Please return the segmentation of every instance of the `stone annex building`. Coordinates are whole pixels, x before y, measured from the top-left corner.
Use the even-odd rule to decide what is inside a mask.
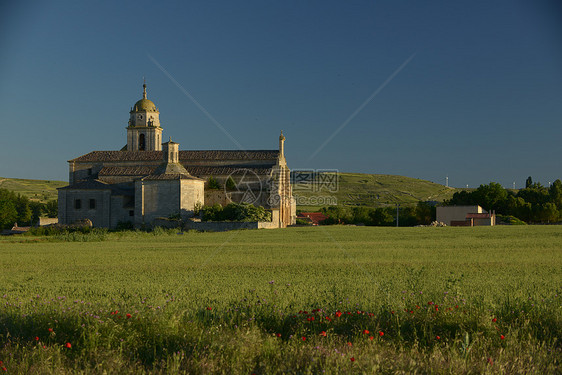
[[[264,207],[272,212],[272,220],[279,228],[296,223],[296,212],[290,180],[290,172],[284,156],[284,135],[279,136],[279,150],[179,150],[179,144],[171,141],[162,143],[163,129],[160,125],[159,110],[148,97],[144,83],[142,98],[131,107],[127,131],[127,144],[121,151],[93,151],[69,161],[69,185],[58,190],[59,224],[70,224],[89,218],[95,227],[115,228],[120,223],[131,223],[136,227],[151,225],[155,219],[179,214],[184,220],[194,215],[194,211],[205,205],[236,203],[245,202]],[[211,176],[222,186],[230,185],[230,189],[212,189],[207,185]],[[226,183],[230,176],[236,187]]]

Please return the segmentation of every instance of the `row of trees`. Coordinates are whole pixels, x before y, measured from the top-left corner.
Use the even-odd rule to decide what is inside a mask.
[[[271,221],[271,213],[261,206],[256,206],[246,203],[237,204],[239,203],[231,203],[223,207],[218,204],[211,206],[206,206],[201,209],[203,221],[241,221],[245,222],[264,221]]]
[[[497,214],[508,215],[514,216],[528,223],[540,223],[557,222],[562,220],[562,182],[558,179],[548,188],[543,186],[539,183],[533,183],[530,176],[526,182],[526,188],[514,192],[503,188],[500,184],[493,182],[487,185],[482,185],[476,190],[471,192],[465,191],[458,192],[453,195],[453,198],[445,203],[447,205],[479,205],[488,211],[495,210]]]
[[[57,217],[58,213],[58,208],[57,201],[53,200],[43,203],[31,200],[25,196],[18,194],[6,189],[0,189],[0,229],[4,229],[11,228],[16,221],[20,225],[31,225],[37,222],[41,216],[45,215],[49,217]]]
[[[360,224],[372,226],[392,226],[396,225],[396,207],[378,207],[380,208],[363,207],[331,206],[322,208],[321,212],[329,218],[321,223],[326,225],[335,224]],[[435,220],[435,214],[436,210],[435,206],[425,202],[418,202],[417,206],[411,207],[399,207],[399,225],[403,226],[428,225]]]

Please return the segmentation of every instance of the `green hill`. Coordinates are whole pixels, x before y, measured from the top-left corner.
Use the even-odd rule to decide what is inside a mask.
[[[461,190],[434,183],[429,181],[408,177],[393,175],[363,174],[357,173],[339,173],[337,177],[337,188],[333,185],[335,174],[328,173],[319,180],[331,182],[325,183],[294,185],[294,194],[297,200],[297,209],[304,210],[314,210],[332,203],[334,198],[338,205],[379,207],[398,204],[407,205],[413,205],[420,201],[435,201],[440,202],[446,199],[450,199],[455,192]]]
[[[7,189],[28,197],[33,200],[39,201],[44,203],[49,200],[57,199],[57,188],[68,185],[68,183],[62,181],[40,180],[22,179],[6,178],[0,177],[0,188]]]
[[[294,194],[297,200],[297,208],[301,210],[315,210],[333,203],[351,206],[366,206],[375,207],[399,204],[412,205],[420,201],[436,201],[440,202],[446,199],[450,199],[453,193],[461,189],[448,187],[428,181],[403,176],[351,173],[339,173],[336,180],[335,174],[325,173],[320,178],[326,183],[304,184],[294,185]],[[67,186],[66,182],[56,181],[4,178],[0,177],[0,187],[25,195],[31,199],[43,202],[57,198],[57,188]]]

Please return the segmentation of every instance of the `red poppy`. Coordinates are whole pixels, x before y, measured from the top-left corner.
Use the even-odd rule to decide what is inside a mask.
[[[2,367],[2,371],[7,371],[6,367]]]
[[[379,336],[381,336],[381,338],[384,334],[384,332],[383,331],[379,331]]]
[[[306,337],[303,336],[302,339],[304,341],[306,341]]]
[[[433,305],[433,302],[431,301],[427,303],[429,304],[427,305]]]
[[[440,336],[436,336],[436,339],[439,340],[442,338]]]
[[[353,362],[356,360],[354,359],[356,358],[352,357],[349,359]]]
[[[330,321],[331,321],[331,317],[330,319],[327,315],[325,318],[325,320]]]
[[[505,338],[504,334],[503,336],[502,334],[500,337],[501,340],[504,340]]]
[[[276,335],[277,337],[281,337],[283,335],[281,333],[277,333]]]
[[[335,313],[336,317],[341,317],[342,313],[341,311],[338,311]]]
[[[372,340],[375,338],[372,336],[370,336],[369,339]]]
[[[460,307],[457,305],[454,307],[457,309]]]
[[[328,334],[324,331],[322,331],[319,335],[326,337],[327,335]]]
[[[39,341],[39,337],[35,337],[35,340],[38,341]]]
[[[395,311],[391,311],[391,314],[395,314]]]
[[[435,306],[435,311],[439,311],[439,310],[438,306]]]
[[[126,316],[127,319],[130,319],[132,315],[129,313],[127,313]]]
[[[348,346],[352,346],[353,344],[350,342],[347,343]]]
[[[66,348],[70,348],[69,349],[72,347],[71,343],[68,342],[65,344]]]
[[[212,307],[207,307],[207,310],[212,310]]]
[[[369,331],[365,329],[365,330],[362,331],[363,334],[369,334],[370,332]]]
[[[493,318],[492,321],[493,322],[495,323],[497,320],[496,318]]]
[[[51,328],[48,329],[49,332],[53,332],[53,329]]]
[[[374,313],[368,313],[368,316],[373,317],[374,315]]]

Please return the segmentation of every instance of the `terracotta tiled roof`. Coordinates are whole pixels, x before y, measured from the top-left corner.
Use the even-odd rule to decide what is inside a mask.
[[[67,186],[57,189],[60,190],[74,189],[97,190],[112,190],[111,186],[105,182],[95,179],[89,179],[87,180],[83,180],[79,181],[72,185]]]
[[[184,174],[176,173],[164,173],[162,174],[158,174],[146,176],[147,177],[142,178],[143,181],[148,180],[189,180],[204,181],[202,179],[188,175]]]
[[[262,175],[269,175],[275,164],[254,166],[187,166],[183,164],[190,174],[194,176],[210,176],[241,175],[249,171],[261,176]],[[153,174],[158,167],[140,166],[138,167],[104,167],[99,171],[99,176],[147,176]]]
[[[194,151],[179,151],[179,158],[182,163],[192,160],[276,160],[279,154],[279,150],[249,150],[245,151],[235,150],[204,150]],[[92,151],[92,152],[70,160],[70,162],[87,162],[128,161],[148,161],[163,160],[163,156],[162,151]]]
[[[249,171],[254,173],[258,175],[269,175],[274,165],[273,163],[271,166],[207,166],[187,166],[186,168],[190,174],[197,176],[207,176],[236,175],[243,175]]]
[[[321,213],[317,212],[303,212],[298,215],[297,218],[305,219],[309,219],[312,223],[317,224],[327,219],[328,217]]]
[[[141,166],[136,167],[104,167],[99,171],[99,176],[145,176],[153,173],[157,167]]]

